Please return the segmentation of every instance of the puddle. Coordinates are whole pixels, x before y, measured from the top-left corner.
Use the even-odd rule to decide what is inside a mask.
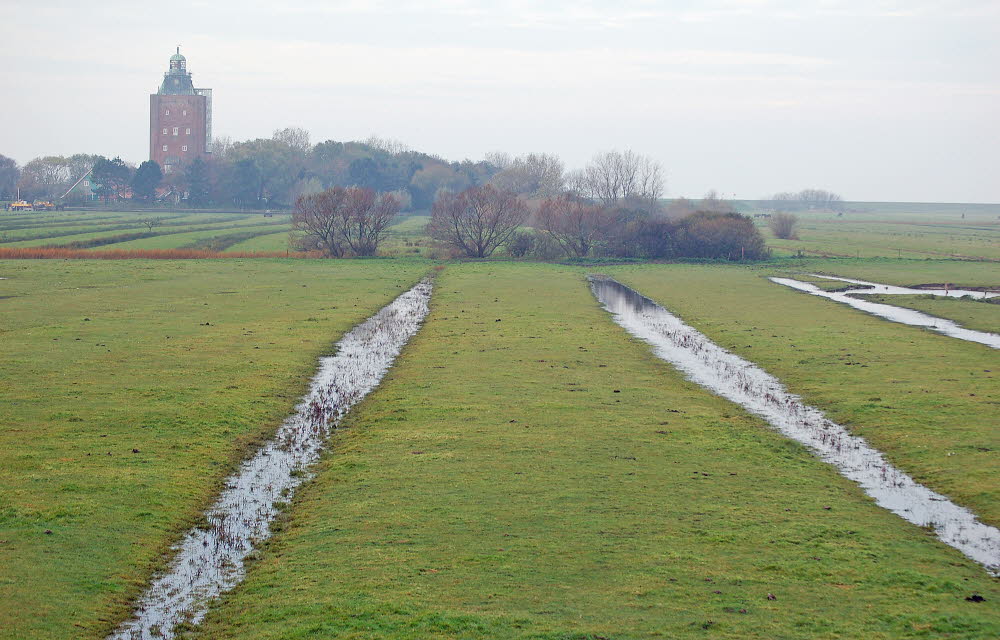
[[[1000,293],[993,291],[972,290],[949,288],[935,288],[931,286],[910,288],[826,275],[814,274],[806,274],[813,277],[861,285],[863,288],[840,291],[839,293],[857,295],[873,294],[886,295],[916,295],[929,294],[946,297],[962,297],[967,296],[977,299],[985,299],[1000,296]]]
[[[351,407],[376,387],[406,342],[415,334],[428,311],[431,284],[420,283],[348,333],[338,343],[336,356],[321,358],[319,369],[306,396],[276,432],[275,437],[228,480],[223,491],[207,514],[208,526],[190,530],[176,548],[177,555],[166,572],[155,577],[138,603],[133,617],[108,637],[112,640],[173,638],[177,623],[198,624],[206,613],[209,600],[234,587],[243,577],[244,561],[256,545],[270,536],[269,525],[279,511],[275,503],[289,500],[294,489],[307,478],[306,469],[318,459],[331,429]]]
[[[762,417],[781,433],[807,446],[822,460],[836,467],[843,476],[857,483],[880,506],[916,525],[930,527],[942,541],[984,566],[992,575],[1000,575],[1000,530],[979,522],[973,513],[921,485],[886,461],[882,454],[861,438],[850,434],[845,428],[829,420],[817,409],[807,405],[784,388],[780,381],[752,363],[723,349],[654,302],[611,279],[591,277],[591,288],[596,297],[613,316],[616,322],[633,335],[651,344],[657,356],[675,365],[690,380]]]
[[[800,281],[789,278],[771,277],[771,281],[782,285],[849,305],[855,308],[892,321],[909,325],[928,328],[954,338],[980,343],[1000,350],[1000,334],[979,331],[968,329],[953,321],[933,316],[911,309],[857,298],[850,294],[875,294],[898,293],[900,291],[888,291],[884,289],[899,290],[907,294],[932,293],[928,290],[908,289],[883,285],[873,285],[880,289],[865,289],[836,292],[825,291],[810,283]],[[983,292],[967,292],[983,296]],[[861,281],[850,281],[857,283]]]

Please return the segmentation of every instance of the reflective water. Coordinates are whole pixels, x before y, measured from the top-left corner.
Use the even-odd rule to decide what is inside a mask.
[[[616,322],[633,335],[651,344],[656,355],[676,366],[690,380],[762,417],[781,433],[806,445],[822,460],[836,467],[841,474],[855,482],[880,506],[917,525],[931,527],[940,539],[986,567],[991,574],[1000,575],[1000,530],[979,522],[973,513],[921,485],[886,461],[880,452],[786,390],[780,381],[752,363],[723,349],[656,303],[611,279],[592,276],[591,286],[595,296],[613,316]]]
[[[844,290],[840,293],[850,294],[913,295],[929,294],[948,297],[970,297],[978,299],[985,299],[1000,296],[1000,293],[992,291],[980,291],[949,288],[910,288],[871,282],[834,276],[815,274],[807,274],[811,276],[831,280],[861,285],[865,288]]]
[[[857,298],[848,294],[855,293],[866,293],[870,294],[895,293],[890,291],[865,289],[840,292],[825,291],[814,285],[789,278],[770,277],[773,282],[815,295],[827,298],[892,321],[910,325],[928,328],[954,338],[980,343],[1000,350],[1000,334],[978,331],[965,328],[953,321],[932,316],[915,310]],[[907,293],[928,293],[927,291],[896,288],[903,289]],[[875,285],[881,287],[894,288],[887,285]]]
[[[174,638],[174,627],[180,622],[198,623],[205,615],[209,600],[234,587],[242,578],[244,561],[255,545],[270,536],[269,525],[278,512],[277,503],[288,500],[296,487],[306,479],[305,470],[318,459],[330,431],[354,404],[376,387],[406,342],[416,333],[428,311],[431,284],[420,283],[345,335],[338,343],[336,356],[322,358],[310,390],[292,416],[280,426],[273,439],[234,474],[207,515],[207,525],[188,532],[176,549],[177,555],[166,572],[156,577],[137,605],[134,617],[109,636],[113,640]]]

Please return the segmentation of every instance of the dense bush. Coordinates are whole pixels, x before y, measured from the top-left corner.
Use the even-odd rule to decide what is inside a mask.
[[[770,253],[759,231],[749,217],[736,213],[697,212],[678,221],[674,235],[675,250],[678,257],[721,259],[734,260],[755,260],[769,257]]]

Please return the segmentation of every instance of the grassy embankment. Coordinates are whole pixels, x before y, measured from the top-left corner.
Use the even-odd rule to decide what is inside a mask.
[[[683,380],[676,371],[615,325],[597,305],[577,269],[538,265],[450,265],[439,278],[429,320],[378,390],[363,403],[334,438],[317,477],[296,497],[281,530],[264,551],[245,582],[211,613],[201,638],[630,638],[645,637],[812,638],[994,637],[1000,632],[997,608],[964,600],[975,591],[994,602],[1000,589],[981,569],[925,532],[874,506],[856,486],[740,409]]]
[[[996,464],[1000,443],[997,419],[1000,390],[996,350],[913,327],[893,323],[834,302],[770,283],[765,277],[779,271],[772,267],[654,265],[610,268],[609,272],[658,302],[726,348],[763,366],[808,402],[822,409],[830,418],[863,436],[919,481],[969,507],[992,525],[1000,525],[1000,467]]]
[[[317,356],[328,352],[337,337],[417,280],[427,267],[425,263],[398,261],[0,261],[0,338],[0,615],[0,638],[99,637],[111,620],[119,619],[180,531],[194,522],[235,463],[290,412],[315,369]]]

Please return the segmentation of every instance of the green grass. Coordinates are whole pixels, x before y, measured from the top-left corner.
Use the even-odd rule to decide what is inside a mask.
[[[842,219],[829,214],[798,214],[800,218],[798,239],[792,240],[775,239],[766,229],[764,233],[776,255],[794,255],[801,251],[805,254],[869,258],[874,257],[917,258],[956,257],[1000,261],[1000,221],[996,218],[962,219],[956,214],[920,215],[897,212],[883,215],[846,214]],[[766,227],[766,221],[761,221],[761,226]]]
[[[928,295],[866,295],[863,299],[882,303],[914,309],[936,317],[954,320],[964,327],[970,329],[1000,334],[1000,302],[986,302],[969,298],[957,298]]]
[[[991,287],[1000,289],[1000,266],[987,262],[943,260],[853,259],[821,260],[810,259],[801,261],[793,261],[786,265],[782,274],[814,285],[829,292],[855,287],[848,283],[814,277],[806,274],[817,273],[859,279],[879,283],[907,286],[950,283],[953,288],[970,287]],[[865,299],[911,308],[939,317],[955,321],[967,328],[993,332],[1000,332],[1000,305],[965,299],[946,298],[927,295],[907,296],[894,295],[888,296],[865,295]]]
[[[196,520],[234,464],[289,414],[315,371],[317,356],[329,352],[337,337],[386,303],[425,273],[425,263],[401,261],[216,260],[206,261],[24,261],[0,261],[0,330],[0,598],[0,638],[101,637],[120,618],[179,533]]]
[[[789,273],[817,273],[865,280],[880,283],[907,286],[946,282],[958,288],[965,286],[1000,286],[1000,266],[994,263],[956,260],[860,259],[814,260],[788,262]],[[840,287],[846,283],[837,283]]]
[[[212,612],[200,637],[249,639],[338,638],[811,638],[996,637],[1000,632],[1000,614],[992,605],[1000,590],[984,571],[922,530],[876,507],[854,484],[736,407],[692,385],[616,326],[592,298],[580,270],[539,265],[475,264],[448,267],[438,280],[430,318],[378,390],[363,402],[334,439],[315,480],[299,493],[275,537],[262,553],[245,581]],[[629,278],[675,281],[721,273],[710,267],[657,268],[629,272]],[[963,600],[974,591],[988,598],[984,606]]]
[[[276,233],[273,233],[257,236],[231,246],[225,250],[232,252],[260,252],[283,251],[289,250],[289,232],[287,230]]]
[[[185,248],[195,246],[202,241],[237,233],[284,231],[287,232],[290,227],[283,221],[279,219],[272,222],[261,223],[258,218],[257,224],[251,224],[201,230],[196,230],[180,233],[175,232],[165,233],[151,237],[104,245],[94,248],[97,250],[160,249]]]
[[[893,323],[837,303],[771,283],[764,277],[777,271],[771,266],[752,267],[665,265],[608,268],[609,272],[660,303],[724,347],[761,365],[809,403],[823,409],[829,417],[864,437],[917,480],[971,508],[989,523],[1000,526],[1000,468],[995,464],[1000,438],[996,420],[1000,391],[996,350],[914,327]]]

